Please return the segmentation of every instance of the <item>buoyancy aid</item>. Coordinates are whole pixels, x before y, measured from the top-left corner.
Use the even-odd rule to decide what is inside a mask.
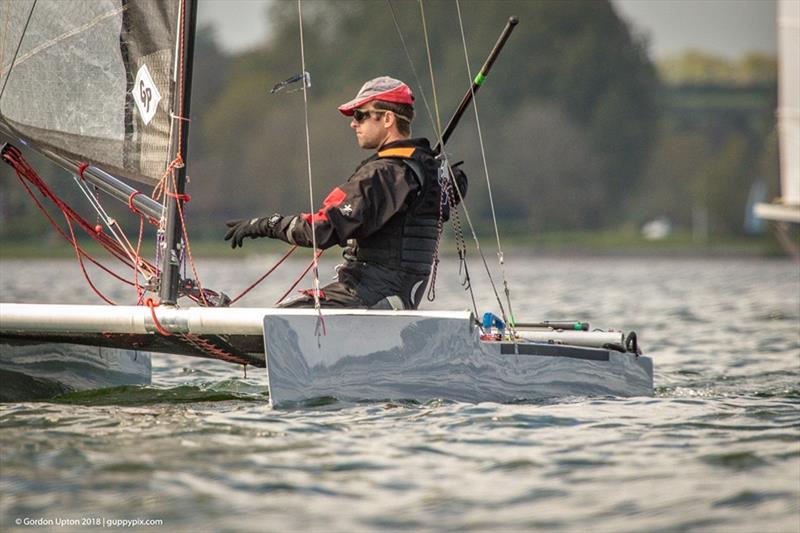
[[[355,244],[355,256],[357,260],[369,263],[377,263],[392,269],[402,270],[408,273],[427,276],[430,272],[438,240],[439,230],[441,189],[438,178],[439,164],[431,152],[417,147],[397,147],[378,152],[377,158],[395,161],[399,170],[410,174],[419,186],[416,194],[407,201],[406,208],[397,213],[380,229],[367,237],[358,239]],[[450,208],[444,206],[445,212]]]

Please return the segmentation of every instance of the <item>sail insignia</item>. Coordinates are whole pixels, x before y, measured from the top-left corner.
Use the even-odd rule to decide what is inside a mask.
[[[133,97],[145,125],[148,125],[156,113],[161,96],[156,85],[151,76],[146,64],[143,64],[138,71],[134,82],[133,93]]]

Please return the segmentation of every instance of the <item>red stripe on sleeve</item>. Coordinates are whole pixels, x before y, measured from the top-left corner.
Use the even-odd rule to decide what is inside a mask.
[[[335,187],[324,200],[322,208],[314,215],[314,221],[328,221],[327,210],[333,207],[338,207],[343,202],[346,197],[346,193],[338,187]],[[312,217],[310,213],[301,213],[300,217],[311,225]]]

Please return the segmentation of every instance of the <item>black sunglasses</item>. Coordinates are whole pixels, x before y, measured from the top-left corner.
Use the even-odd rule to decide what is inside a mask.
[[[370,117],[372,113],[383,114],[387,111],[371,110],[365,110],[367,111],[357,109],[354,110],[352,115],[354,120],[359,123],[363,122],[366,118]]]

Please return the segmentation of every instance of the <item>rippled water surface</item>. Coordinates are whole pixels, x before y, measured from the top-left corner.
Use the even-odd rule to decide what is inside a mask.
[[[53,402],[0,404],[0,529],[31,530],[23,521],[38,520],[57,531],[104,529],[97,525],[59,526],[57,521],[97,519],[161,520],[161,524],[142,529],[171,531],[402,530],[721,531],[800,532],[800,272],[795,264],[781,260],[597,258],[537,258],[511,255],[507,260],[515,313],[519,319],[574,318],[637,331],[646,353],[655,359],[657,392],[654,398],[572,398],[560,402],[472,405],[443,400],[427,404],[317,402],[287,412],[267,407],[264,371],[250,369],[245,379],[240,368],[212,361],[171,356],[154,359],[153,386],[68,395]],[[3,261],[0,282],[3,301],[97,303],[73,263]],[[237,293],[275,258],[251,256],[241,261],[202,261],[200,273],[207,285]],[[459,285],[455,266],[440,269],[436,303],[427,308],[467,308],[468,300]],[[299,261],[283,267],[269,286],[257,288],[241,305],[269,305],[302,267]],[[480,311],[497,309],[476,263],[472,270]],[[129,295],[97,276],[97,285],[120,301],[130,303]]]

